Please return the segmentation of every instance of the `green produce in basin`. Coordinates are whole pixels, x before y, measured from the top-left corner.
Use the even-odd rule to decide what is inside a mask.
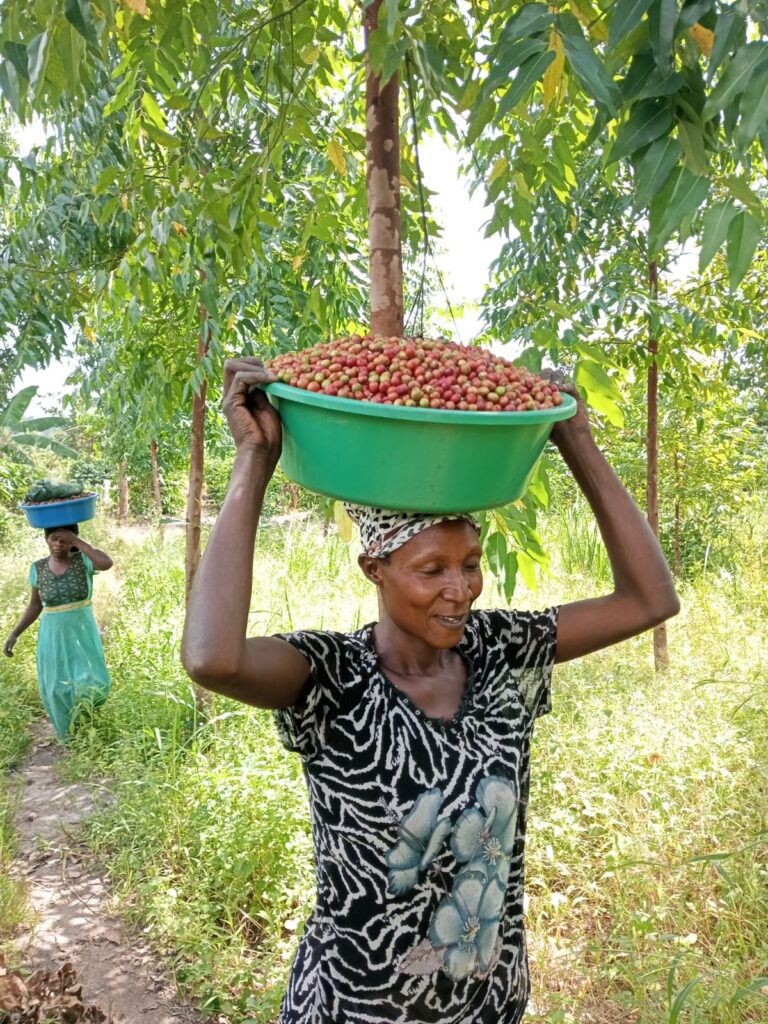
[[[445,342],[414,338],[392,339],[355,336],[275,358],[269,366],[282,380],[265,388],[283,423],[282,468],[288,477],[307,488],[333,498],[406,511],[463,512],[503,505],[522,497],[555,422],[574,415],[577,402],[537,376],[486,351]]]

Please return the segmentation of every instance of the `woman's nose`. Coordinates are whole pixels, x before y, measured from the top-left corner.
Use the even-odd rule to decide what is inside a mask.
[[[458,572],[449,576],[445,581],[443,591],[445,596],[450,596],[455,600],[464,600],[467,596],[471,594],[471,585],[462,572]]]

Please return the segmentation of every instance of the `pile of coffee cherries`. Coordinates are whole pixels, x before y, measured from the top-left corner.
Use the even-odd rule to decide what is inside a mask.
[[[399,406],[466,411],[508,412],[547,409],[560,405],[563,400],[558,388],[540,377],[482,348],[466,346],[440,339],[426,339],[420,336],[390,337],[353,334],[297,352],[278,355],[267,364],[283,383],[308,391],[348,399]]]

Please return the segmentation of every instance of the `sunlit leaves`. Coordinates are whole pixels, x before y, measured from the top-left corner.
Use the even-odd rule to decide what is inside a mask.
[[[747,211],[741,211],[733,217],[728,229],[727,250],[727,259],[730,285],[733,289],[740,283],[751,263],[761,232],[761,223]]]
[[[634,104],[629,117],[618,133],[610,152],[609,161],[614,161],[631,155],[668,132],[672,123],[672,111],[667,103],[651,100]]]
[[[730,225],[739,209],[731,199],[715,202],[706,212],[703,219],[703,232],[699,260],[699,271],[703,272],[709,264],[727,237]]]
[[[576,20],[561,14],[558,18],[558,25],[561,30],[563,45],[569,68],[581,84],[600,106],[611,116],[615,116],[621,101],[621,93],[618,87],[591,45],[583,36]]]
[[[653,199],[650,205],[650,215],[649,248],[652,253],[658,253],[669,240],[685,218],[694,213],[705,200],[710,188],[710,182],[706,177],[694,174],[683,167],[677,167],[660,191]]]
[[[649,31],[649,37],[654,57],[659,70],[664,74],[668,73],[672,67],[673,45],[678,14],[677,0],[654,0],[648,11]]]
[[[670,135],[660,139],[648,148],[636,164],[634,205],[636,209],[642,209],[648,206],[651,200],[659,191],[678,162],[682,151],[680,143]]]
[[[620,408],[621,394],[614,380],[606,372],[602,364],[590,359],[581,359],[576,363],[575,379],[578,386],[585,391],[590,405],[607,418],[609,422],[618,427],[623,427],[623,415]]]
[[[545,72],[543,80],[543,94],[545,111],[558,100],[562,85],[565,61],[562,41],[558,32],[553,28],[550,35],[549,49],[555,52],[555,58]]]
[[[747,44],[738,51],[724,71],[711,94],[706,100],[701,116],[706,120],[712,117],[745,91],[754,75],[768,66],[768,42],[754,42]]]
[[[608,38],[609,46],[613,47],[635,28],[651,5],[652,0],[617,0],[611,18]]]
[[[532,89],[556,58],[553,50],[548,50],[527,60],[518,70],[509,87],[500,100],[497,111],[497,118],[502,118],[525,99]]]

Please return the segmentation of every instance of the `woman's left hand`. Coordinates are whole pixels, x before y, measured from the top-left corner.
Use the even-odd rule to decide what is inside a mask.
[[[55,532],[55,536],[71,546],[79,549],[82,543],[82,539],[76,534],[69,530],[63,529],[57,529]]]
[[[588,411],[583,397],[574,383],[566,378],[561,370],[546,368],[541,371],[540,376],[549,383],[556,386],[561,393],[565,393],[576,399],[577,407],[575,415],[567,419],[556,422],[553,427],[550,438],[558,447],[565,443],[570,443],[581,438],[591,438],[592,434]]]

